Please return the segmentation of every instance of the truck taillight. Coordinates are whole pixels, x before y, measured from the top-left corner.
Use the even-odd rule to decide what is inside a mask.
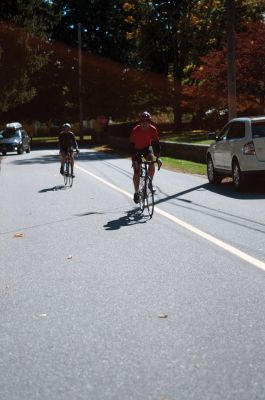
[[[254,155],[256,154],[255,149],[254,143],[255,142],[251,141],[247,143],[243,146],[243,154],[246,155]]]

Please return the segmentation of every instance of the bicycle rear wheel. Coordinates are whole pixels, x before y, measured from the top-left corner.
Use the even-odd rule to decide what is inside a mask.
[[[146,202],[148,211],[150,218],[152,218],[154,210],[154,192],[152,182],[152,181],[148,176],[146,183]]]

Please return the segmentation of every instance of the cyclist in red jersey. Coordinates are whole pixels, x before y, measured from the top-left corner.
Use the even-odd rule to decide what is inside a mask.
[[[148,161],[158,161],[159,167],[163,164],[159,158],[161,148],[159,140],[158,132],[156,128],[151,122],[151,116],[149,112],[146,111],[140,114],[140,118],[139,124],[134,127],[131,133],[130,138],[130,149],[134,171],[133,179],[134,189],[134,202],[137,203],[139,202],[139,192],[140,170],[140,166],[141,158],[144,157]],[[148,174],[152,180],[155,173],[155,164],[150,164],[148,168]]]

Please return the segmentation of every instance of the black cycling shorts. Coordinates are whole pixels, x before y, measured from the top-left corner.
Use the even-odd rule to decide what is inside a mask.
[[[65,155],[69,153],[72,154],[73,154],[73,147],[69,147],[65,148],[66,147],[62,147],[60,148],[60,152],[61,154],[65,154]]]
[[[136,161],[140,163],[142,161],[142,157],[146,158],[149,155],[154,155],[152,146],[148,146],[148,147],[141,149],[135,151],[134,154]]]

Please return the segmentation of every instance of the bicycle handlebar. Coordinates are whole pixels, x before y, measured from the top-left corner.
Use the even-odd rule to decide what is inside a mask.
[[[140,164],[148,165],[151,164],[155,164],[155,162],[158,166],[158,170],[160,170],[162,163],[163,162],[159,163],[157,158],[155,161],[144,161],[142,160]]]

